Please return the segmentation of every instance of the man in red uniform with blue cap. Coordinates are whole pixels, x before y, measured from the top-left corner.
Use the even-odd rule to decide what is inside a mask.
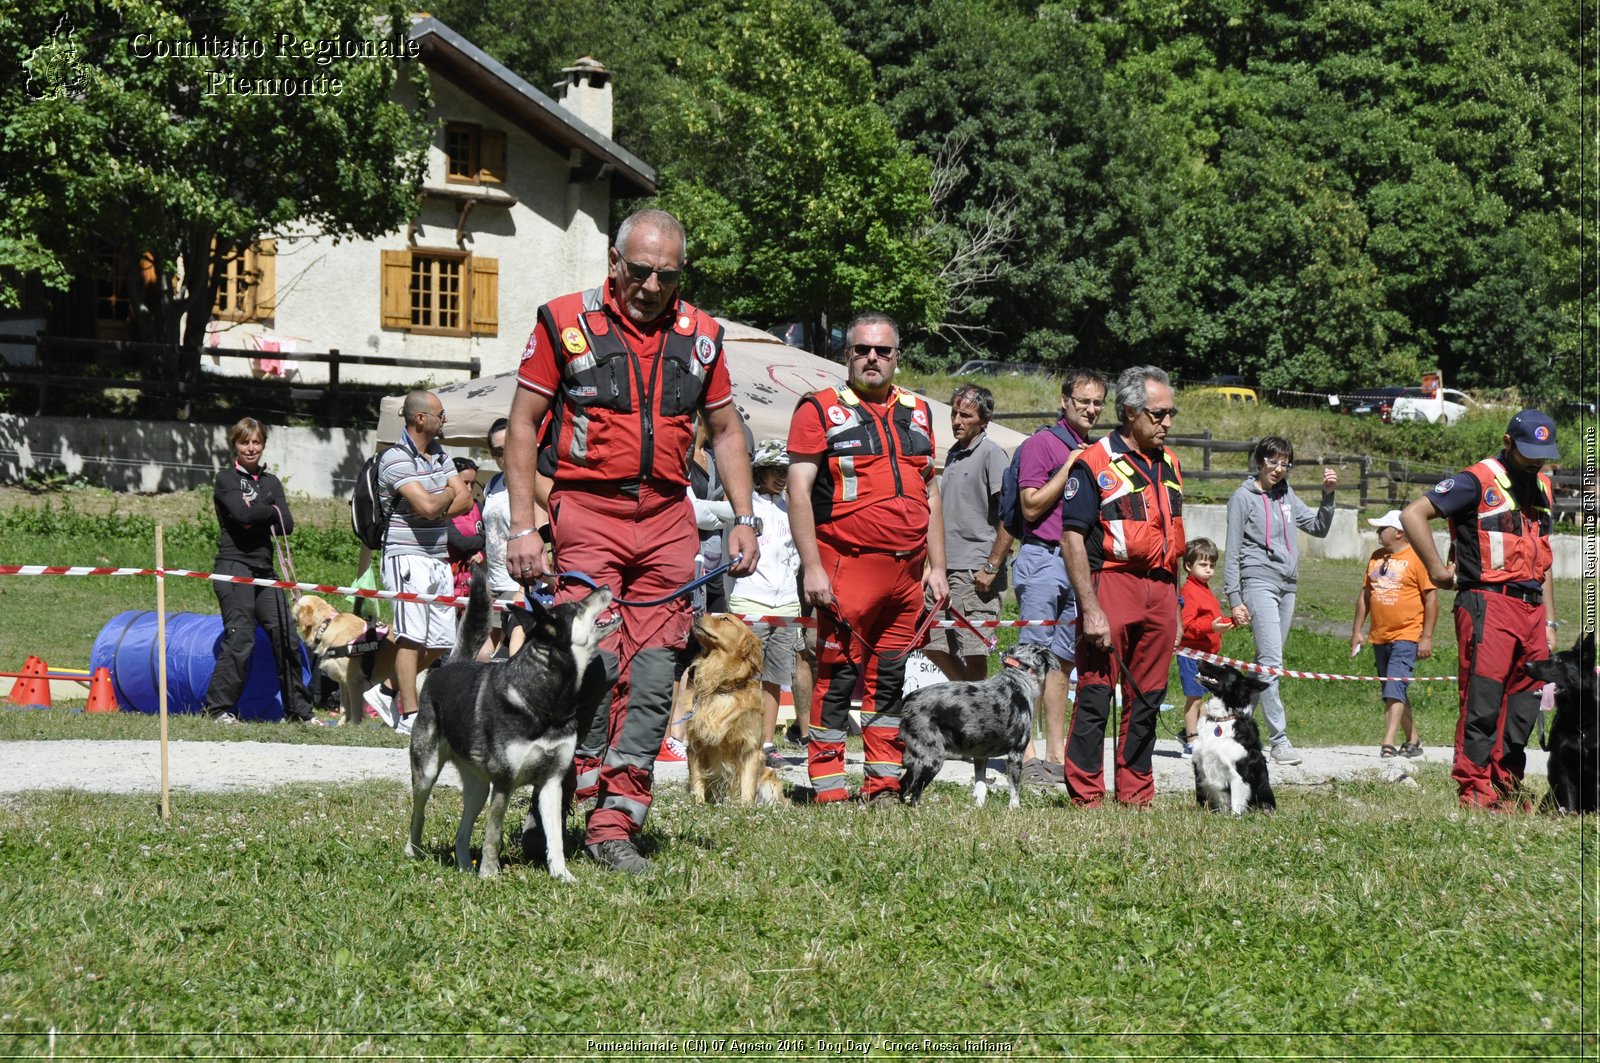
[[[1526,759],[1525,748],[1539,714],[1540,684],[1525,672],[1524,664],[1549,657],[1554,641],[1552,555],[1549,538],[1552,526],[1552,484],[1540,467],[1559,458],[1553,421],[1539,410],[1525,409],[1510,420],[1501,451],[1444,480],[1401,512],[1401,524],[1436,588],[1457,590],[1454,610],[1459,654],[1458,681],[1461,703],[1452,769],[1462,805],[1500,811],[1518,809]],[[1448,517],[1455,564],[1447,566],[1439,557],[1429,530],[1430,519]]]

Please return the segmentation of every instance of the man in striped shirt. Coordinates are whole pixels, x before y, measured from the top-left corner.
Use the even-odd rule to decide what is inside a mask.
[[[452,595],[454,584],[448,561],[447,529],[450,518],[470,510],[473,496],[438,442],[447,419],[441,401],[432,391],[420,390],[409,392],[402,407],[406,425],[400,440],[380,457],[379,483],[390,512],[381,570],[384,587],[389,591]],[[454,645],[458,612],[448,605],[395,601],[395,619],[397,699],[392,711],[384,714],[387,723],[408,734],[417,708],[417,676]],[[379,700],[380,712],[387,707]]]

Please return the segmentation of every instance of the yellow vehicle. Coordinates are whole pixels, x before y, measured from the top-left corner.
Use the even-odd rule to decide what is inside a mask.
[[[1214,397],[1229,405],[1256,405],[1260,403],[1257,393],[1252,388],[1235,386],[1221,386],[1196,389],[1193,393],[1198,396]]]

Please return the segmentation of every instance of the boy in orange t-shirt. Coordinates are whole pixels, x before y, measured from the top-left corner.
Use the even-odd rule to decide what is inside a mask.
[[[1409,682],[1401,681],[1412,676],[1416,660],[1431,658],[1433,632],[1438,613],[1437,592],[1401,526],[1399,510],[1392,510],[1367,523],[1376,529],[1382,547],[1371,555],[1361,593],[1356,601],[1351,638],[1351,657],[1358,655],[1363,641],[1362,628],[1370,612],[1370,638],[1379,675],[1386,677],[1381,692],[1386,707],[1386,729],[1379,756],[1388,759],[1397,756],[1420,757],[1422,749],[1408,697]],[[1408,740],[1397,748],[1393,743],[1402,724]]]

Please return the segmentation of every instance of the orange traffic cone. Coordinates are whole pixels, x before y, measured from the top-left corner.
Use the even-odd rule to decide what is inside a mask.
[[[89,713],[108,712],[115,712],[119,710],[108,667],[102,666],[94,670],[85,711]]]
[[[51,697],[48,680],[45,676],[48,670],[46,663],[39,657],[30,655],[26,660],[22,670],[22,677],[15,680],[8,698],[9,703],[17,706],[51,707]]]

